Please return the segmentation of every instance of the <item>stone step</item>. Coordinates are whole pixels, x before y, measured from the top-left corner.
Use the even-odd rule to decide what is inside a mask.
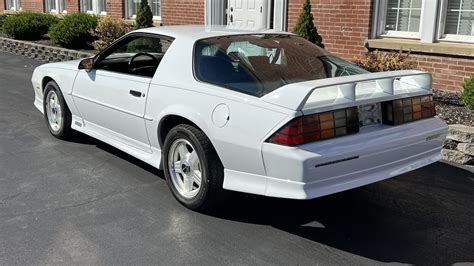
[[[442,149],[441,152],[442,155],[444,160],[463,165],[474,165],[474,157],[457,150],[452,150]]]
[[[453,140],[460,142],[469,143],[474,143],[474,127],[471,127],[463,125],[451,125],[450,124],[447,138]]]
[[[474,144],[472,143],[459,143],[457,146],[457,150],[462,152],[471,156],[474,156]]]

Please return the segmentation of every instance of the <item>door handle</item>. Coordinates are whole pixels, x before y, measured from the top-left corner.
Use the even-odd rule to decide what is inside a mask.
[[[132,96],[137,97],[141,97],[142,95],[142,93],[138,91],[134,90],[130,90],[129,92]]]

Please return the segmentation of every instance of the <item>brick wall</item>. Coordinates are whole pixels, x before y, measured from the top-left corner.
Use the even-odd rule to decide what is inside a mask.
[[[356,56],[360,56],[367,51],[363,46],[365,41],[370,36],[370,19],[372,16],[372,7],[371,0],[312,0],[312,12],[315,19],[314,23],[323,39],[326,49],[334,54],[349,60],[353,60]],[[288,0],[288,28],[290,32],[295,25],[302,9],[304,0]]]
[[[193,24],[204,24],[204,0],[162,0],[162,6],[161,4],[162,14],[162,22],[166,25]]]
[[[21,6],[23,10],[24,11],[43,12],[44,10],[43,0],[25,0],[21,1]]]
[[[450,56],[444,56],[426,55],[416,54],[415,56],[419,64],[419,69],[425,71],[432,73],[433,77],[433,87],[439,89],[460,90],[465,80],[469,78],[474,71],[474,59]]]
[[[66,10],[68,14],[71,13],[76,13],[80,11],[80,1],[78,0],[66,0]]]
[[[6,1],[0,1],[0,10],[2,11],[6,9],[5,2]],[[1,11],[0,13],[1,15]]]
[[[124,18],[125,16],[125,11],[124,0],[106,0],[106,7],[107,15],[108,15],[114,18]]]
[[[371,26],[372,8],[372,0],[311,0],[312,4],[312,11],[318,31],[322,36],[327,50],[334,54],[351,61],[367,52],[367,50],[364,46],[365,40],[370,37]],[[433,87],[439,89],[460,90],[464,82],[474,71],[474,59],[466,57],[446,56],[426,54],[413,54],[419,63],[419,69],[433,74]],[[290,32],[296,23],[302,8],[304,0],[288,0],[289,4],[288,9],[288,28]]]

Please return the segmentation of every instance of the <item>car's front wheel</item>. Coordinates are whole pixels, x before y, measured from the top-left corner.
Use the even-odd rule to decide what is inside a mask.
[[[55,137],[59,139],[65,139],[69,137],[72,131],[71,126],[71,114],[69,109],[60,90],[58,85],[53,81],[51,81],[46,84],[44,91],[43,107],[45,120],[49,130],[51,134]]]
[[[207,210],[215,207],[224,192],[222,188],[223,176],[223,167],[211,143],[205,134],[198,129],[190,125],[184,124],[173,127],[167,135],[165,140],[163,152],[163,163],[166,180],[171,191],[177,200],[188,208],[199,211]]]

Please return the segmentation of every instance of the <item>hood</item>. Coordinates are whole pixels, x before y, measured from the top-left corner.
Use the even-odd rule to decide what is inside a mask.
[[[56,68],[72,70],[77,70],[78,68],[79,62],[84,59],[79,59],[75,60],[67,61],[62,62],[48,63],[38,66],[38,68]]]

